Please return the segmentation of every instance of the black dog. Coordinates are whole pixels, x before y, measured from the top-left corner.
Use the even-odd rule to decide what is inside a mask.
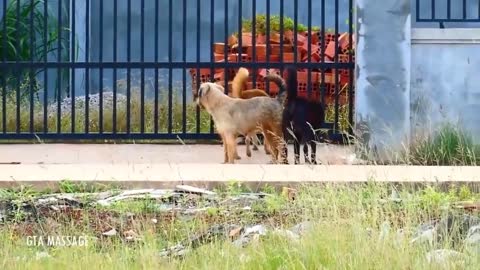
[[[287,92],[286,103],[283,112],[283,133],[286,141],[293,138],[294,142],[295,165],[300,163],[300,144],[304,145],[303,150],[306,163],[313,164],[317,164],[316,159],[316,142],[323,140],[322,136],[319,136],[319,130],[322,126],[325,120],[324,106],[319,102],[313,102],[297,97],[297,70],[293,67],[287,67],[287,84],[279,75],[268,75],[267,78],[275,82],[280,87],[278,88],[287,87]],[[311,159],[308,158],[308,143],[311,148]]]

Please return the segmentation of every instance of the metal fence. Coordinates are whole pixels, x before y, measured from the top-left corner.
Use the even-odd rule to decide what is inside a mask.
[[[416,22],[433,23],[439,23],[441,28],[444,28],[444,23],[475,23],[480,22],[480,0],[444,0],[440,1],[436,0],[416,0]]]
[[[306,78],[299,77],[299,94],[324,103],[328,121],[325,125],[332,140],[340,141],[350,132],[353,121],[354,71],[353,0],[298,0],[293,1],[217,0],[97,0],[1,0],[0,51],[0,140],[34,139],[57,140],[143,140],[210,139],[217,138],[211,118],[192,103],[192,93],[202,81],[215,81],[226,87],[240,67],[248,68],[252,74],[248,86],[263,88],[274,97],[276,89],[274,85],[263,83],[263,76],[268,72],[282,72],[287,63],[293,63]]]

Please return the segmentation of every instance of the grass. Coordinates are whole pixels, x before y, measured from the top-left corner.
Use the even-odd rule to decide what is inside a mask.
[[[171,119],[171,133],[183,133],[183,121],[186,118],[185,133],[194,133],[198,130],[202,133],[210,133],[211,119],[207,112],[202,110],[198,111],[199,120],[197,124],[197,106],[191,101],[187,99],[185,105],[185,116],[183,112],[183,105],[181,92],[174,89],[172,96]],[[130,132],[135,133],[141,132],[141,115],[144,115],[144,133],[153,133],[155,125],[155,102],[153,98],[145,98],[143,112],[141,104],[140,86],[132,84],[130,107]],[[17,132],[17,100],[14,92],[7,91],[6,100],[6,124],[0,121],[0,131],[5,128],[7,132]],[[167,91],[161,88],[159,97],[157,125],[160,133],[169,133],[169,111]],[[44,107],[38,98],[34,98],[33,113],[33,132],[38,133],[43,133],[45,128],[44,113]],[[28,98],[21,98],[20,103],[20,132],[30,132],[30,102]],[[116,131],[124,134],[127,130],[127,106],[125,101],[121,102],[117,99]],[[89,106],[88,117],[88,126],[89,132],[96,133],[100,131],[100,113],[99,104]],[[84,101],[76,103],[74,128],[77,133],[85,131],[86,121],[85,117],[86,113]],[[50,103],[47,107],[47,120],[46,125],[48,132],[56,132],[58,128],[57,108],[56,103]],[[113,132],[113,103],[109,105],[103,104],[103,132]],[[69,106],[67,111],[62,108],[60,127],[62,133],[72,133],[72,114]],[[347,131],[350,126],[348,119],[348,105],[339,105],[339,126],[341,131]],[[326,111],[326,119],[330,122],[334,121],[335,110],[333,104],[328,104]],[[122,79],[117,82],[118,93],[126,94],[126,84]],[[3,105],[0,101],[0,120],[3,118]],[[29,88],[29,83],[25,82],[20,88]],[[153,91],[147,84],[145,93]],[[111,91],[107,87],[103,93]]]
[[[474,144],[471,136],[460,128],[454,125],[448,123],[441,126],[431,134],[418,136],[414,139],[412,143],[405,152],[403,158],[407,163],[418,165],[435,165],[439,166],[448,165],[456,165],[475,166],[480,165],[480,146]]]
[[[190,220],[184,220],[161,214],[147,203],[132,202],[114,205],[109,208],[95,208],[82,210],[85,215],[80,222],[68,215],[42,216],[34,223],[0,224],[1,262],[2,269],[46,269],[57,268],[82,269],[87,265],[95,265],[95,269],[438,269],[437,265],[428,265],[424,254],[433,248],[451,248],[451,239],[444,239],[433,247],[409,244],[409,240],[418,225],[456,211],[451,208],[453,202],[466,199],[479,200],[480,194],[464,186],[455,186],[444,192],[433,186],[414,190],[405,188],[398,191],[403,201],[399,203],[387,200],[392,190],[398,187],[371,182],[366,184],[353,186],[344,185],[308,186],[300,188],[296,201],[290,202],[276,194],[265,204],[254,207],[251,212],[223,215],[226,206],[222,205]],[[288,228],[302,220],[311,220],[314,224],[312,229],[298,241],[289,240],[272,232],[243,249],[234,246],[228,241],[217,239],[194,250],[183,259],[162,258],[158,255],[160,250],[215,224],[229,223],[264,224]],[[103,223],[117,226],[118,231],[132,229],[142,237],[142,241],[131,243],[125,242],[118,237],[90,239],[87,247],[34,247],[26,245],[26,235],[56,235],[97,236],[96,228]],[[458,250],[468,255],[470,259],[465,266],[459,267],[451,265],[450,269],[477,269],[480,264],[480,255],[459,246]],[[135,211],[138,218],[125,222],[125,213]],[[50,258],[36,259],[37,253],[43,251],[48,252]],[[240,188],[237,183],[232,183],[230,188],[234,193]],[[158,218],[158,223],[151,223],[152,217]],[[105,216],[105,210],[115,214]],[[403,238],[398,232],[399,228],[403,230]],[[113,221],[115,216],[120,221]]]

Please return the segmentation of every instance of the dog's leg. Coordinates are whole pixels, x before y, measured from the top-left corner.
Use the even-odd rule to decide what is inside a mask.
[[[306,164],[311,164],[311,161],[308,155],[308,142],[306,142],[303,147],[304,159]]]
[[[278,148],[275,141],[274,134],[269,127],[265,127],[264,130],[265,142],[268,142],[269,147],[270,145],[272,163],[274,164],[278,162]]]
[[[233,164],[234,164],[235,159],[236,147],[236,143],[234,134],[226,133],[225,135],[224,133],[227,149],[227,151],[228,163]]]
[[[315,141],[311,141],[310,143],[311,149],[311,160],[312,164],[317,164],[316,155],[316,143]]]
[[[264,140],[264,150],[267,155],[270,155],[272,153],[270,148],[270,144],[269,144],[268,140]]]
[[[224,134],[219,132],[219,134],[221,138],[223,143],[224,153],[224,162],[223,162],[224,164],[228,162],[227,147],[225,136],[223,135]]]
[[[254,135],[250,137],[250,141],[251,141],[253,145],[253,149],[254,151],[258,151],[259,139],[257,135],[258,134],[254,134]]]
[[[249,157],[251,157],[251,154],[250,145],[252,141],[252,140],[251,136],[247,135],[245,137],[246,151],[246,155]]]
[[[300,162],[300,144],[298,140],[296,139],[295,138],[293,145],[294,143],[294,164],[299,164]]]

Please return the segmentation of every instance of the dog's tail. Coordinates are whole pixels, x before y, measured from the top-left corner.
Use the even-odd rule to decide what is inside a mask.
[[[286,91],[288,92],[287,97],[290,100],[292,100],[296,98],[297,96],[297,89],[298,85],[297,78],[297,69],[292,66],[290,66],[286,68],[287,74],[287,84],[286,86],[288,90]]]
[[[246,83],[248,79],[249,73],[248,69],[241,67],[238,71],[235,76],[232,82],[232,97],[235,98],[241,98],[241,94]]]
[[[274,73],[272,73],[267,75],[266,74],[265,80],[268,84],[269,81],[273,81],[279,88],[279,92],[277,96],[277,98],[283,105],[283,101],[284,101],[286,96],[286,92],[287,86],[284,79],[281,76]]]

